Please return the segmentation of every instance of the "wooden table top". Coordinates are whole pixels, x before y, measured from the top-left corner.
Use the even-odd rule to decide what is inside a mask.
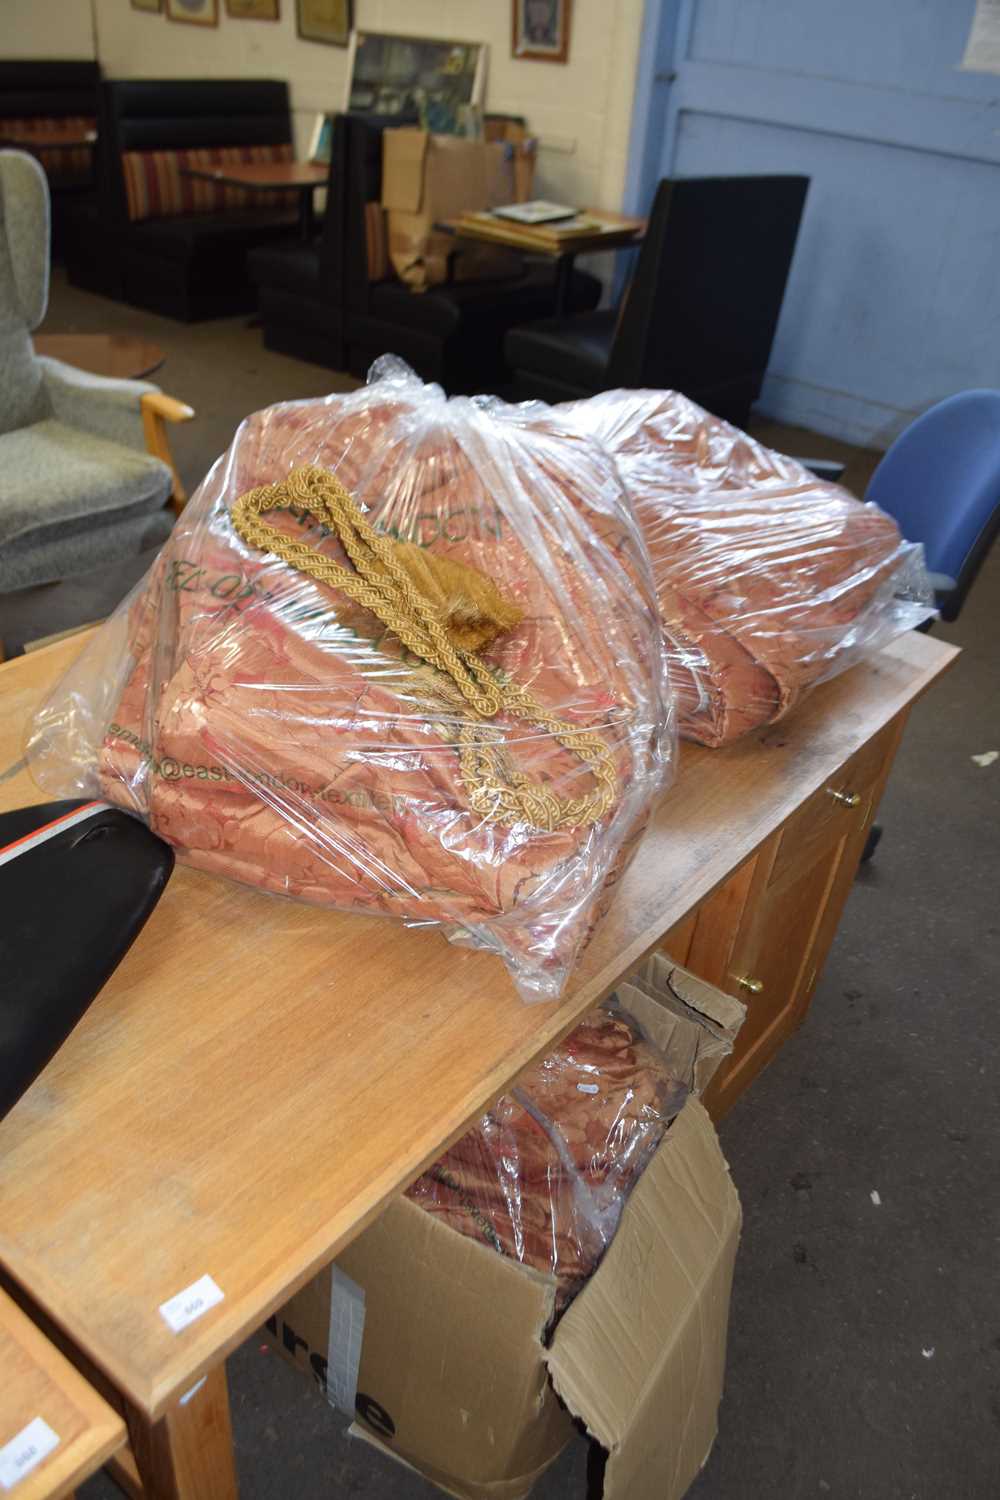
[[[181,174],[227,185],[267,190],[316,188],[326,184],[329,176],[329,166],[307,162],[279,163],[266,164],[257,163],[228,165],[224,167],[181,167]]]
[[[95,145],[97,138],[97,130],[82,131],[77,127],[61,130],[56,127],[48,127],[43,131],[11,130],[0,120],[0,143],[15,147],[54,150],[55,149],[70,149]]]
[[[575,234],[563,240],[552,240],[544,233],[545,229],[558,229],[558,225],[542,226],[525,225],[486,214],[475,220],[456,218],[441,221],[438,227],[459,237],[500,244],[510,248],[557,258],[563,255],[587,254],[605,250],[626,248],[641,243],[647,226],[647,220],[601,210],[580,210],[589,218],[602,221],[604,228],[591,234]]]
[[[678,781],[655,811],[651,826],[561,1001],[525,1006],[495,956],[450,946],[439,933],[287,902],[179,866],[140,938],[66,1044],[0,1126],[0,1262],[139,1407],[156,1417],[353,1237],[497,1096],[524,1065],[546,1051],[851,754],[927,687],[958,653],[950,645],[913,633],[869,661],[814,691],[788,720],[719,752],[684,745]],[[21,759],[25,720],[82,646],[79,636],[0,666],[0,810],[43,800]],[[225,1298],[179,1334],[172,1333],[157,1308],[208,1273]]]
[[[150,375],[163,364],[166,355],[160,346],[147,339],[124,334],[59,334],[39,333],[34,336],[34,347],[37,354],[56,359],[73,366],[103,376],[126,379],[138,379]]]
[[[126,1441],[124,1422],[55,1348],[4,1291],[0,1290],[0,1489],[9,1478],[3,1454],[10,1454],[9,1463],[36,1444],[40,1449],[48,1435],[36,1428],[24,1431],[39,1418],[58,1439],[58,1444],[30,1470],[25,1463],[22,1477],[11,1488],[19,1500],[59,1500],[100,1467]]]

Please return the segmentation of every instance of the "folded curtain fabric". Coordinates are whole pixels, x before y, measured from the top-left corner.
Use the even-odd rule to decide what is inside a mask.
[[[841,487],[818,479],[796,460],[774,452],[675,391],[618,390],[555,408],[556,413],[596,440],[615,458],[651,556],[681,734],[713,747],[786,714],[810,686],[843,670],[933,614],[933,594],[925,573],[921,548],[902,539],[894,521],[874,505],[861,503]]]
[[[687,1097],[691,1085],[643,1035],[635,1020],[612,1003],[593,1009],[558,1048],[523,1073],[512,1089],[406,1191],[412,1200],[456,1230],[525,1265],[557,1278],[557,1311],[566,1305],[594,1271],[615,1231],[628,1196]]]
[[[356,911],[444,925],[455,939],[487,947],[504,957],[524,995],[554,995],[597,918],[602,892],[626,857],[672,764],[672,720],[649,565],[613,464],[596,444],[557,423],[524,422],[518,409],[445,397],[390,360],[366,391],[277,406],[248,418],[187,507],[150,573],[37,718],[30,752],[36,775],[46,786],[90,786],[145,817],[188,863],[282,894]],[[282,481],[304,466],[333,474],[384,544],[404,543],[477,572],[512,608],[517,621],[476,656],[506,699],[500,713],[477,720],[447,674],[412,650],[379,613],[242,539],[233,523],[233,507],[249,490]],[[305,508],[265,517],[283,542],[351,570],[342,539]],[[599,815],[591,816],[600,778],[614,789]],[[527,695],[544,717],[510,708],[516,693]],[[497,812],[482,800],[492,785]]]

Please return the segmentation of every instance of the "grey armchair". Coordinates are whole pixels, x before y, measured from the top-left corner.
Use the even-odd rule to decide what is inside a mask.
[[[46,314],[49,277],[49,194],[44,172],[33,158],[18,151],[0,151],[0,593],[61,579],[157,546],[171,529],[170,499],[177,508],[185,499],[169,455],[163,420],[186,420],[194,413],[146,382],[106,379],[35,354],[30,334]]]

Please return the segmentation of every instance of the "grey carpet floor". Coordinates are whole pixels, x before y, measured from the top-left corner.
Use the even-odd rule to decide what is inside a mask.
[[[956,668],[915,708],[880,815],[886,833],[874,864],[859,877],[807,1022],[724,1121],[720,1135],[744,1204],[745,1224],[733,1298],[726,1391],[717,1442],[691,1500],[995,1500],[1000,1493],[1000,1096],[996,1076],[1000,1023],[1000,761],[982,768],[970,757],[1000,746],[1000,551],[982,573],[961,621],[937,634],[964,647]],[[379,1500],[416,1500],[439,1492],[345,1434],[345,1421],[299,1376],[251,1337],[228,1365],[243,1500],[355,1496]],[[259,332],[236,320],[184,328],[56,285],[48,327],[55,331],[135,328],[168,350],[158,383],[198,407],[199,420],[177,436],[185,482],[193,487],[246,411],[276,399],[348,387],[345,378],[261,350]],[[82,582],[31,592],[42,599],[0,602],[0,634],[41,635],[105,612],[131,580],[123,576],[89,592]],[[536,1487],[539,1500],[583,1500],[586,1444],[578,1439]],[[760,431],[780,447],[848,457],[851,486],[861,491],[875,456],[762,424]],[[85,1500],[117,1495],[109,1480],[100,1476],[80,1488]]]

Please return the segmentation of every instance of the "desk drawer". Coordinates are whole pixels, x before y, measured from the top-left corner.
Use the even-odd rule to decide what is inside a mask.
[[[899,732],[895,723],[890,723],[846,761],[785,823],[775,861],[768,880],[769,885],[779,883],[811,866],[821,849],[833,847],[868,821],[872,815],[874,798],[887,762],[893,755]]]

